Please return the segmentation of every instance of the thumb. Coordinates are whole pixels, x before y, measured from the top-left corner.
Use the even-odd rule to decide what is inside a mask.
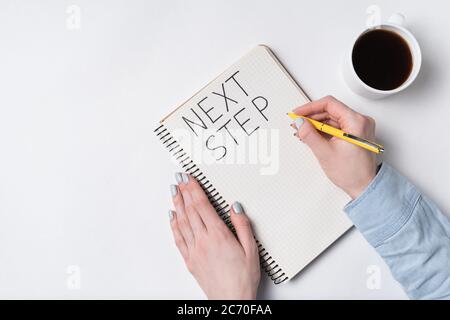
[[[329,143],[319,132],[308,120],[301,118],[297,118],[295,121],[295,125],[297,129],[297,137],[301,140],[308,145],[315,155],[318,160],[322,159],[328,155],[330,151],[330,147]]]
[[[256,248],[256,244],[250,222],[247,215],[244,212],[242,205],[238,202],[234,202],[231,209],[231,221],[236,231],[237,236],[239,241],[244,249],[246,255],[254,252]]]

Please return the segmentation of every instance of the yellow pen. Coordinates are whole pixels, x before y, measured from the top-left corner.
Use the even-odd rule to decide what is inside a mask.
[[[311,119],[307,117],[298,115],[293,113],[286,114],[292,119],[301,118],[307,120],[318,130],[351,143],[361,147],[372,152],[379,154],[384,152],[384,148],[381,145],[353,135],[345,132],[339,129],[333,127],[324,123]]]

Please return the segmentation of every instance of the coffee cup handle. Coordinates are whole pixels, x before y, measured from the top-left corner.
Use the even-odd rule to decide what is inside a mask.
[[[400,26],[403,26],[405,20],[405,16],[403,14],[399,13],[396,13],[392,15],[388,20],[389,23]]]

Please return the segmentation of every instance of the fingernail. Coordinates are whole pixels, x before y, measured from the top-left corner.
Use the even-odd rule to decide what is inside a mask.
[[[182,177],[181,173],[177,172],[176,174],[175,172],[175,178],[178,184],[180,184],[182,181]]]
[[[182,173],[182,180],[184,184],[187,184],[189,182],[189,178],[187,174],[186,173]]]
[[[300,129],[304,122],[304,119],[302,118],[298,118],[296,119],[295,120],[295,125],[298,131],[299,128]]]
[[[176,185],[170,185],[170,189],[172,196],[173,197],[177,195],[178,190]]]
[[[242,214],[244,211],[242,205],[238,202],[234,202],[232,206],[235,213],[238,214]]]
[[[169,209],[168,213],[170,221],[172,221],[174,216],[174,211],[170,210]]]

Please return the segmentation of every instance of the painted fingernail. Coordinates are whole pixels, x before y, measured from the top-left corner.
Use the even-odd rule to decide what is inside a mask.
[[[297,129],[300,129],[304,122],[304,119],[302,118],[299,118],[295,119],[295,125]]]
[[[238,214],[242,214],[244,211],[242,205],[238,202],[234,202],[232,206],[235,213]]]
[[[174,211],[170,210],[169,209],[168,213],[170,221],[172,221],[174,217]]]
[[[187,184],[189,182],[189,178],[187,174],[186,173],[182,173],[182,180],[184,184]]]
[[[177,183],[180,184],[182,181],[182,174],[180,172],[176,172],[178,173],[175,173],[175,178]]]
[[[178,190],[176,185],[170,185],[170,189],[172,197],[176,196],[178,191]]]

